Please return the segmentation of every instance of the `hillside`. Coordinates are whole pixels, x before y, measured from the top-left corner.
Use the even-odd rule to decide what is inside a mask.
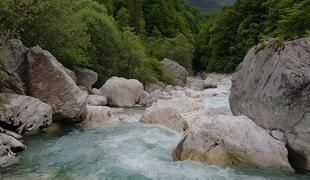
[[[190,4],[196,7],[202,11],[207,12],[209,12],[217,10],[226,5],[231,4],[235,1],[233,0],[187,0]]]

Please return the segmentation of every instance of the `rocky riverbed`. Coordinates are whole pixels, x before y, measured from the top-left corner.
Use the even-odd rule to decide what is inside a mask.
[[[217,179],[221,180],[240,179],[255,179],[259,180],[266,179],[309,179],[309,176],[280,171],[262,170],[255,168],[238,166],[224,167],[214,166],[192,161],[173,161],[171,154],[176,145],[182,138],[182,132],[162,125],[148,125],[139,122],[145,111],[140,108],[126,109],[121,115],[125,121],[120,123],[88,122],[87,121],[74,126],[55,124],[40,134],[31,136],[25,138],[24,143],[27,147],[27,150],[19,154],[20,160],[17,165],[1,170],[1,179],[103,179],[133,179]],[[229,108],[228,98],[230,86],[224,85],[220,85],[215,89],[208,89],[208,95],[203,98],[203,105],[210,108],[215,108],[222,112],[226,113]]]
[[[0,93],[0,157],[1,179],[138,179],[309,179],[309,174],[302,175],[295,172],[307,172],[309,168],[309,84],[310,78],[309,63],[310,57],[308,40],[301,39],[280,45],[275,41],[271,41],[250,50],[244,61],[233,75],[217,74],[207,74],[202,77],[188,77],[188,73],[184,67],[168,59],[162,60],[162,66],[173,73],[177,80],[176,87],[159,82],[144,84],[135,79],[128,79],[120,77],[111,77],[98,89],[92,88],[98,79],[97,73],[87,69],[78,69],[74,72],[66,68],[50,53],[37,46],[27,49],[19,40],[12,40],[4,48],[4,67],[10,78],[6,92]],[[257,68],[265,70],[261,72]]]

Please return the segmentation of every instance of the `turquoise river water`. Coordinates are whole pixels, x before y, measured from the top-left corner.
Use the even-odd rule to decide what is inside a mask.
[[[249,179],[260,180],[270,179],[271,180],[297,180],[310,179],[310,176],[291,173],[261,170],[248,167],[231,167],[227,168],[205,165],[201,163],[188,161],[180,162],[172,162],[171,153],[173,149],[182,137],[182,132],[177,131],[160,125],[146,125],[138,122],[143,110],[135,109],[126,110],[126,122],[115,124],[85,122],[74,126],[70,126],[55,124],[46,131],[41,134],[24,138],[24,144],[28,145],[25,151],[19,154],[20,160],[19,164],[2,170],[0,170],[0,180],[14,179],[31,180],[52,179],[69,180],[73,179],[82,180],[98,180],[96,179],[109,180],[117,179],[124,180],[143,180],[147,179],[170,180],[181,180],[185,179],[202,180],[245,180]],[[208,107],[218,108],[229,115],[228,95],[223,94],[218,96],[210,97],[205,99],[204,104]]]

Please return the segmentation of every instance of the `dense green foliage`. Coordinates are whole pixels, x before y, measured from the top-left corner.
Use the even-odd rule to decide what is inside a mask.
[[[288,40],[295,39],[307,36],[308,32],[310,29],[310,0],[283,0],[279,1],[275,0],[237,0],[234,5],[224,8],[222,11],[208,17],[206,22],[199,33],[194,62],[194,66],[196,70],[203,70],[219,72],[233,72],[238,64],[242,61],[247,51],[253,46],[262,41],[272,38],[277,38],[280,40]]]
[[[128,78],[136,78],[144,82],[161,81],[172,83],[174,79],[161,67],[160,60],[166,58],[172,59],[187,68],[192,73],[192,67],[197,71],[220,72],[233,72],[251,47],[264,40],[271,38],[277,38],[281,40],[293,39],[310,36],[310,0],[236,0],[234,4],[226,7],[219,11],[204,17],[184,0],[48,0],[0,0],[0,32],[10,31],[10,37],[19,38],[29,47],[39,45],[53,53],[66,67],[73,69],[80,66],[92,69],[99,73],[100,84],[111,76],[122,76]],[[208,0],[187,0],[202,7],[204,2],[212,5],[215,1],[220,7],[233,0],[212,1]],[[202,27],[201,21],[205,21]]]
[[[78,66],[88,67],[98,72],[100,77],[99,79],[103,81],[112,76],[121,76],[129,78],[136,78],[144,82],[156,81],[156,78],[163,81],[172,81],[168,74],[164,71],[159,63],[154,63],[154,58],[148,55],[141,38],[135,34],[144,34],[145,28],[141,0],[132,1],[131,5],[123,7],[121,12],[118,11],[117,17],[118,23],[112,17],[108,15],[108,11],[104,5],[91,0],[52,0],[48,1],[42,0],[2,0],[0,3],[0,29],[11,29],[11,37],[20,38],[26,45],[30,47],[38,44],[52,53],[66,66],[73,69]],[[107,7],[114,8],[114,3],[110,0],[110,4],[106,2]],[[133,32],[127,27],[128,26],[133,27]],[[117,26],[119,22],[121,27]]]
[[[212,12],[220,9],[224,6],[232,4],[235,0],[187,0],[187,2],[201,10],[203,12]]]
[[[169,58],[177,62],[183,66],[190,72],[192,71],[192,60],[194,51],[194,47],[186,38],[183,34],[179,34],[177,37],[173,38],[155,38],[153,37],[148,39],[146,47],[147,47],[149,54],[159,59]]]
[[[183,0],[135,0],[131,1],[125,0],[97,0],[97,1],[105,4],[109,8],[109,12],[117,19],[121,27],[127,26],[133,28],[135,32],[143,36],[152,36],[154,31],[158,31],[165,37],[172,38],[176,37],[181,32],[189,41],[194,42],[194,34],[198,33],[200,26],[200,22],[202,18],[197,10],[190,6]]]

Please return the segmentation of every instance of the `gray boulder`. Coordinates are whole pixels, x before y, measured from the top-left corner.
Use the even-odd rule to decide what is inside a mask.
[[[98,78],[98,74],[95,72],[91,70],[84,68],[80,68],[76,71],[77,81],[77,85],[82,86],[84,86],[88,91],[91,90],[92,86],[97,82]]]
[[[174,160],[193,160],[200,161],[204,163],[222,166],[241,165],[248,165],[264,169],[278,169],[288,171],[294,171],[287,159],[288,152],[285,146],[285,143],[278,141],[271,137],[267,131],[259,127],[249,119],[245,117],[237,117],[221,115],[215,115],[213,116],[200,116],[185,133],[179,144],[173,152],[173,156]]]
[[[149,93],[151,93],[157,90],[164,91],[164,89],[160,86],[156,84],[153,83],[149,83],[151,84],[147,84],[145,87],[145,90]]]
[[[185,86],[186,82],[186,80],[189,74],[187,70],[182,66],[176,62],[169,59],[164,59],[161,63],[168,72],[172,74],[175,78],[177,85],[181,86]]]
[[[80,116],[85,109],[86,103],[87,94],[81,91],[70,76],[66,73],[66,69],[60,64],[54,56],[47,51],[43,50],[38,46],[37,46],[30,49],[28,53],[28,67],[27,71],[28,79],[28,90],[30,95],[41,100],[42,101],[49,104],[53,107],[54,114],[53,119],[59,121],[74,122],[81,121]]]
[[[176,110],[175,108],[163,106],[153,106],[151,107],[146,109],[145,113],[140,122],[150,124],[161,124],[171,128],[173,128],[181,130],[186,130],[188,127],[188,125],[181,113]]]
[[[52,107],[49,105],[37,99],[27,96],[12,94],[0,94],[1,103],[0,108],[0,124],[4,127],[19,134],[34,134],[39,132],[43,129],[49,126],[52,122]]]
[[[108,104],[107,98],[103,96],[97,95],[89,95],[87,99],[87,104],[93,106],[104,106]]]
[[[281,44],[274,40],[259,45],[251,49],[246,56],[243,62],[238,68],[232,79],[232,89],[230,99],[231,109],[234,115],[239,115],[243,114],[251,118],[258,125],[271,130],[278,129],[286,133],[288,141],[288,145],[290,152],[289,157],[294,167],[310,171],[310,97],[310,39],[300,39],[295,41],[285,42]]]
[[[23,81],[23,79],[25,76],[26,64],[26,60],[28,49],[23,44],[20,40],[12,39],[4,46],[0,46],[0,61],[3,65],[5,72],[9,75],[8,88],[19,94],[26,94],[26,90],[25,85]]]
[[[6,167],[15,164],[18,160],[18,158],[15,153],[24,150],[26,147],[21,142],[16,139],[21,138],[19,135],[9,131],[0,128],[0,168]]]
[[[105,96],[108,100],[108,104],[112,106],[125,107],[131,107],[139,103],[140,99],[141,96],[144,91],[144,87],[142,83],[135,79],[127,79],[119,77],[113,77],[106,81],[106,83],[100,88],[101,94],[101,95]]]

